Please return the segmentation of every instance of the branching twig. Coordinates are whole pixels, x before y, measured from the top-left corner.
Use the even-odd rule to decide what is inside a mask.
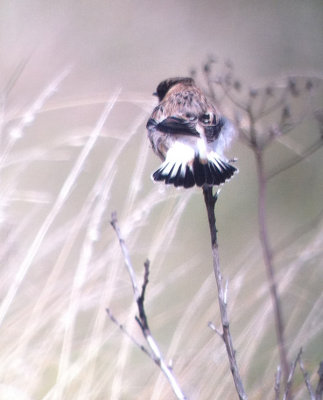
[[[151,353],[142,345],[130,334],[124,326],[124,325],[119,323],[119,322],[115,317],[109,308],[106,308],[106,311],[110,319],[121,331],[124,334],[139,348],[147,355],[150,357],[151,357]]]
[[[297,363],[298,363],[302,353],[302,348],[301,348],[296,358],[292,364],[289,370],[289,373],[283,398],[283,400],[286,400],[290,398],[291,394],[291,389],[293,381],[295,371]]]
[[[316,151],[322,148],[323,128],[323,109],[314,110],[311,102],[314,83],[314,78],[308,78],[305,83],[300,85],[295,77],[291,77],[282,85],[256,89],[254,88],[249,89],[249,94],[246,100],[242,100],[246,92],[242,93],[242,83],[234,77],[232,64],[226,63],[226,69],[220,76],[214,75],[212,70],[213,58],[210,58],[203,68],[204,75],[208,88],[208,92],[221,112],[223,105],[219,103],[220,96],[215,90],[215,83],[219,86],[224,97],[222,99],[233,108],[232,113],[236,129],[242,142],[250,148],[255,156],[258,179],[258,212],[259,236],[263,253],[263,258],[268,280],[273,309],[280,362],[275,379],[275,399],[279,400],[281,394],[284,390],[284,398],[289,400],[291,396],[291,387],[294,371],[298,360],[310,395],[313,399],[313,391],[303,366],[300,353],[290,369],[287,356],[287,351],[281,304],[278,292],[278,283],[276,279],[273,259],[274,253],[270,245],[266,216],[266,192],[268,180],[312,155]],[[280,166],[269,174],[265,174],[264,158],[266,149],[278,138],[286,135],[313,113],[320,129],[320,137],[315,143],[296,156],[287,164]],[[309,108],[306,107],[300,118],[295,119],[291,109],[299,105],[295,99],[304,95],[309,101]],[[320,381],[316,392],[317,400],[322,400],[323,384],[323,363],[319,370]],[[270,116],[273,122],[269,129],[263,127],[262,121],[267,121]],[[204,193],[205,199],[214,205],[216,200],[212,201],[212,193]],[[212,249],[216,242],[216,231],[211,231]],[[208,211],[210,228],[215,221]],[[221,332],[212,324],[208,325],[222,337]]]
[[[322,400],[323,392],[323,362],[321,362],[318,370],[319,380],[316,390],[315,395],[315,400]]]
[[[289,373],[289,369],[285,344],[284,335],[284,330],[282,314],[278,293],[273,263],[273,256],[269,242],[266,220],[266,184],[263,160],[263,152],[259,150],[255,152],[257,166],[258,180],[258,212],[259,230],[260,240],[263,252],[263,256],[269,284],[269,289],[272,300],[275,322],[276,333],[280,358],[284,378],[286,382]]]
[[[131,262],[128,250],[125,244],[125,242],[121,235],[120,229],[118,225],[117,216],[115,212],[111,214],[111,224],[115,231],[119,240],[120,245],[124,258],[127,270],[129,274],[130,280],[132,284],[133,292],[136,303],[137,302],[140,295],[139,289],[137,283],[135,274]]]
[[[274,101],[271,105],[267,105],[269,97],[272,97],[272,90],[268,87],[264,94],[265,98],[261,104],[260,108],[256,112],[254,105],[255,99],[259,97],[259,90],[249,90],[249,101],[245,104],[238,101],[230,95],[230,91],[234,86],[235,79],[232,74],[232,67],[228,72],[230,79],[220,78],[217,82],[225,93],[230,101],[236,108],[236,114],[242,112],[245,120],[249,123],[247,128],[242,126],[239,118],[235,122],[237,130],[244,141],[253,152],[255,156],[258,176],[258,211],[259,233],[268,280],[270,293],[273,305],[275,320],[275,324],[280,360],[285,383],[289,373],[289,368],[284,337],[284,330],[282,314],[278,293],[274,269],[272,252],[270,247],[267,227],[266,222],[266,204],[265,206],[267,181],[266,179],[263,160],[264,158],[264,152],[268,144],[270,144],[276,136],[271,133],[266,134],[260,131],[256,123],[257,121],[285,104],[288,93],[288,88],[284,90],[282,95],[276,102]],[[205,70],[206,75],[210,75],[211,71],[210,68]],[[212,81],[209,76],[206,82],[210,85]],[[287,118],[285,111],[283,121]]]
[[[305,369],[302,358],[302,347],[294,361],[291,365],[288,378],[286,384],[285,391],[283,396],[283,400],[289,399],[292,396],[291,391],[297,363],[299,363],[300,369],[303,375],[305,384],[307,388],[310,398],[310,400],[322,400],[323,384],[323,363],[321,363],[318,373],[320,378],[318,384],[317,389],[315,394],[314,390],[309,380],[308,372]],[[276,376],[275,381],[275,400],[279,400],[280,396],[280,380],[281,378],[280,367],[278,367]]]
[[[323,218],[323,207],[316,216],[305,224],[296,229],[285,237],[281,238],[278,245],[277,243],[273,249],[274,257],[280,252],[289,246],[297,240],[299,240],[304,235],[310,231],[316,228]]]
[[[159,367],[166,377],[178,399],[185,400],[186,398],[175,377],[172,370],[167,365],[162,355],[158,345],[150,331],[144,305],[145,294],[148,282],[149,272],[149,261],[147,260],[144,265],[145,269],[144,280],[141,292],[139,290],[135,274],[124,239],[122,238],[117,219],[116,213],[113,213],[111,217],[111,224],[117,235],[132,285],[134,297],[138,307],[139,316],[135,317],[142,331],[144,337],[149,347],[150,352],[138,345],[155,363]],[[111,313],[107,310],[109,315],[113,322],[117,323],[122,330],[125,331],[123,327],[117,322],[115,318],[111,318]]]
[[[216,223],[214,209],[217,198],[217,194],[213,194],[212,187],[204,186],[203,189],[204,198],[207,211],[208,219],[210,230],[212,250],[213,260],[213,266],[218,292],[218,299],[219,303],[222,327],[222,333],[215,329],[213,323],[208,325],[219,334],[225,343],[226,349],[235,386],[240,400],[247,400],[247,396],[244,389],[236,360],[234,347],[233,346],[232,339],[230,331],[226,300],[226,294],[222,284],[222,277],[220,269],[217,236]]]
[[[149,332],[148,322],[144,308],[145,291],[148,284],[149,272],[149,264],[150,266],[149,260],[146,260],[144,264],[145,269],[144,278],[144,282],[143,282],[141,294],[137,300],[137,302],[139,313],[139,317],[136,317],[136,320],[140,326],[143,332]]]
[[[311,400],[315,400],[315,394],[311,384],[309,380],[308,374],[305,369],[302,358],[302,356],[300,356],[299,361],[300,368],[303,374],[304,380],[309,393],[310,397]]]
[[[304,150],[302,154],[296,155],[292,160],[285,164],[286,165],[279,166],[273,171],[267,175],[266,179],[268,180],[289,169],[293,167],[303,160],[308,158],[311,155],[318,150],[323,146],[323,141],[320,137],[317,141],[308,148]]]

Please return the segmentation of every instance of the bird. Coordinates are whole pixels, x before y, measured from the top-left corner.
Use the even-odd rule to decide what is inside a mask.
[[[148,135],[153,151],[162,160],[162,164],[152,175],[153,181],[163,181],[167,184],[172,184],[176,187],[190,188],[196,185],[200,187],[204,185],[214,186],[223,184],[238,172],[237,168],[230,164],[222,152],[228,146],[234,135],[233,125],[225,118],[221,116],[213,104],[196,85],[194,79],[190,77],[177,77],[164,80],[158,85],[154,95],[158,97],[158,104],[154,109],[146,125]]]

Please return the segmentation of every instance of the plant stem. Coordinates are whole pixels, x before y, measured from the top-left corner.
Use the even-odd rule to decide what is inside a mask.
[[[213,266],[218,292],[218,299],[220,311],[222,328],[222,334],[220,334],[225,344],[231,371],[236,389],[240,400],[247,400],[247,396],[244,389],[237,364],[229,325],[229,321],[227,312],[226,293],[226,287],[224,290],[222,283],[222,277],[220,267],[218,246],[215,214],[214,209],[217,198],[217,194],[213,195],[212,187],[204,186],[203,189],[204,198],[206,206],[210,230],[212,250],[213,262]]]
[[[266,218],[266,180],[264,171],[263,152],[261,149],[257,148],[255,151],[256,162],[257,166],[258,184],[258,214],[259,232],[266,272],[269,284],[269,290],[272,301],[275,321],[275,325],[280,361],[285,382],[287,381],[289,373],[289,366],[287,358],[285,341],[284,338],[284,330],[282,314],[278,293],[277,286],[273,264],[273,257],[269,242]]]
[[[155,363],[159,367],[166,377],[178,400],[186,400],[187,398],[183,392],[171,368],[167,364],[159,348],[159,346],[151,333],[148,325],[148,321],[144,305],[145,295],[146,288],[148,284],[149,272],[149,262],[147,259],[144,265],[145,267],[144,281],[141,292],[140,292],[133,266],[129,256],[129,252],[124,239],[123,238],[119,227],[116,212],[112,213],[110,222],[117,235],[132,285],[134,299],[137,304],[139,315],[136,320],[140,327],[143,335],[149,347],[150,352],[140,346],[140,347]],[[113,322],[116,322],[115,317],[111,318],[111,312],[107,308],[107,312]]]

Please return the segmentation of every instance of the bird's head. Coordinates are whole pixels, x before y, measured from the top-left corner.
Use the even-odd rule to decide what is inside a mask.
[[[175,78],[170,78],[163,81],[157,86],[156,92],[153,93],[153,95],[157,96],[160,102],[163,100],[169,90],[174,86],[180,83],[184,85],[191,86],[195,84],[194,80],[192,78],[188,77],[177,77]]]

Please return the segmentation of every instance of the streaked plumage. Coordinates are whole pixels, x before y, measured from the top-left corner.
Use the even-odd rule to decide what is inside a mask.
[[[220,185],[230,178],[238,170],[227,162],[223,154],[224,149],[232,139],[233,130],[229,122],[219,116],[215,107],[196,86],[193,78],[171,78],[160,83],[155,94],[159,97],[159,101],[147,123],[148,135],[154,151],[163,161],[162,165],[152,174],[154,181],[163,181],[167,184],[188,188],[195,185],[200,186],[205,184],[212,185]]]

